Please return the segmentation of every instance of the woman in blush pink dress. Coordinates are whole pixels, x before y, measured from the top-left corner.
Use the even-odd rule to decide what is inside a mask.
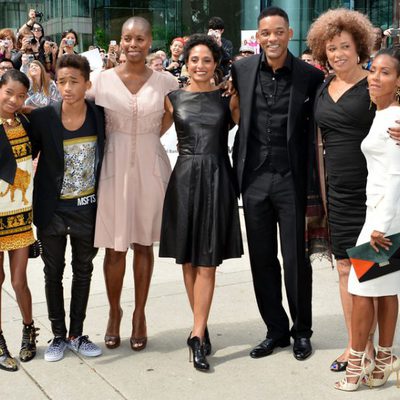
[[[145,65],[145,60],[152,42],[151,27],[147,20],[140,17],[132,17],[125,22],[122,28],[121,45],[123,51],[126,55],[127,62],[115,68],[100,72],[93,80],[92,93],[96,103],[105,108],[107,141],[99,186],[95,241],[95,246],[106,248],[104,263],[104,273],[110,309],[104,344],[109,348],[117,348],[120,344],[120,335],[119,330],[122,314],[120,299],[126,264],[126,254],[129,247],[133,248],[134,256],[135,309],[132,316],[132,331],[130,341],[132,350],[139,351],[146,347],[147,337],[145,309],[153,268],[153,242],[159,241],[163,201],[171,170],[168,157],[160,142],[160,132],[161,122],[164,111],[164,98],[166,94],[177,88],[178,84],[172,75],[153,71]]]

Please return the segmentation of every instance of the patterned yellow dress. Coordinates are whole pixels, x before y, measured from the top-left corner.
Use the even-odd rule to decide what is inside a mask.
[[[12,148],[13,154],[17,163],[17,168],[15,177],[12,185],[0,179],[0,251],[8,251],[26,247],[35,242],[32,227],[32,199],[33,185],[32,162],[32,147],[28,136],[22,124],[20,122],[15,126],[9,126],[3,122],[3,127]]]

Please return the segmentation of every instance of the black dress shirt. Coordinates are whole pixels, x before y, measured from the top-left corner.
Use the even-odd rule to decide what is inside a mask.
[[[287,128],[289,101],[292,81],[292,61],[293,57],[289,51],[287,57],[283,66],[274,72],[268,64],[264,54],[261,56],[258,76],[253,100],[254,118],[252,124],[251,134],[249,138],[249,150],[251,155],[247,167],[253,170],[258,168],[265,164],[267,168],[274,172],[278,172],[284,174],[290,170],[287,148]]]

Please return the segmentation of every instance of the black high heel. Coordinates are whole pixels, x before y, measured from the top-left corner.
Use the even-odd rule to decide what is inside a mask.
[[[210,340],[209,331],[208,333],[208,329],[206,326],[204,334],[204,342],[203,347],[204,345],[204,351],[206,356],[210,355],[212,350],[212,345]]]
[[[188,338],[187,343],[189,347],[189,363],[193,359],[194,368],[200,371],[205,371],[209,370],[209,364],[206,358],[203,345],[201,342],[199,337],[195,336],[191,338]]]

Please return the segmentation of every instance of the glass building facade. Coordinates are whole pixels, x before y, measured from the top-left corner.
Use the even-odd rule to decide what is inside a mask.
[[[153,47],[167,49],[170,41],[173,37],[188,35],[195,32],[205,32],[209,16],[221,16],[225,22],[225,36],[232,41],[237,50],[240,45],[242,30],[255,30],[257,26],[256,20],[261,9],[267,6],[275,5],[287,10],[295,35],[290,44],[291,51],[297,55],[304,49],[307,31],[312,21],[328,8],[344,7],[360,11],[368,15],[375,26],[379,26],[385,29],[391,26],[398,27],[398,1],[388,0],[85,0],[61,0],[23,1],[17,2],[0,0],[0,27],[10,27],[16,29],[25,22],[30,8],[43,12],[44,16],[42,20],[46,33],[58,41],[63,31],[71,28],[78,32],[80,41],[80,51],[86,50],[89,45],[94,43],[104,46],[111,40],[119,38],[122,24],[129,16],[142,16],[149,20],[153,27]]]

